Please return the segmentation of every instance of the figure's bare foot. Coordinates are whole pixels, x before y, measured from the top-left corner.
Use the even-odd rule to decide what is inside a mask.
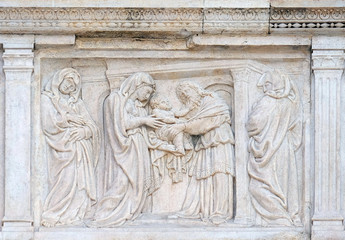
[[[227,222],[226,221],[224,218],[217,216],[213,217],[209,220],[214,224],[217,225]]]
[[[53,227],[56,225],[54,223],[44,220],[42,220],[41,224],[43,225],[41,226],[48,227]]]
[[[298,218],[300,217],[295,217],[294,219],[293,217],[293,222],[294,226],[300,227],[303,226],[303,225],[300,219]]]

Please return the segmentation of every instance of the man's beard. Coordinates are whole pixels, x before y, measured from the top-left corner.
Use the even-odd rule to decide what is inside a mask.
[[[202,98],[201,97],[197,99],[193,99],[189,97],[186,102],[185,105],[186,106],[190,109],[192,109],[200,106]]]

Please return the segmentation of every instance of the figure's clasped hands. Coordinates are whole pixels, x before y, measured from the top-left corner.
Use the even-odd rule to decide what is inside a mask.
[[[70,137],[69,141],[72,142],[79,141],[86,138],[86,133],[84,128],[82,127],[80,128],[78,128],[71,130]]]
[[[78,115],[67,113],[66,116],[67,122],[73,123],[81,125],[85,125],[86,123],[82,117]]]

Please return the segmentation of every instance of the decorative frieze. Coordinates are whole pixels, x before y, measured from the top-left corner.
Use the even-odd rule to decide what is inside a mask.
[[[20,32],[29,32],[33,31],[37,32],[51,30],[55,32],[72,32],[99,31],[179,31],[183,29],[190,31],[197,31],[201,29],[202,21],[202,9],[147,9],[101,8],[8,8],[0,10],[0,25],[3,32],[13,31],[15,27]]]
[[[244,32],[267,33],[268,27],[269,9],[258,9],[207,9],[203,12],[205,14],[203,31],[206,33],[213,33],[217,32],[226,33],[228,32],[233,33]]]
[[[80,33],[100,31],[117,31],[170,32],[219,33],[256,33],[254,34],[267,33],[269,30],[290,31],[289,29],[302,29],[306,30],[325,29],[340,29],[345,28],[345,8],[232,8],[90,8],[79,8],[75,7],[65,8],[12,8],[0,8],[0,33],[41,33],[45,32],[64,33]]]
[[[97,31],[123,31],[178,32],[182,31],[197,32],[247,32],[254,31],[267,32],[268,19],[269,9],[217,9],[211,8],[207,9],[201,8],[166,8],[164,9],[152,8],[147,9],[143,8],[2,8],[0,11],[0,28],[2,33],[34,33],[54,31],[54,33],[60,32],[77,33]]]
[[[287,8],[272,8],[270,14],[270,29],[290,29],[288,28],[297,29],[330,29],[334,28],[339,29],[345,27],[345,8]]]

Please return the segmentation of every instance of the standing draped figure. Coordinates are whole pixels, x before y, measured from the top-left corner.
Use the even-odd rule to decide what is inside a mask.
[[[249,161],[248,167],[248,171],[250,178],[249,191],[251,195],[252,203],[257,213],[262,217],[264,225],[282,225],[289,226],[302,224],[299,217],[298,190],[298,183],[295,153],[301,143],[302,135],[301,108],[298,90],[294,84],[287,76],[276,71],[265,73],[257,85],[263,88],[264,96],[257,102],[249,116],[247,127],[248,133],[250,138],[249,143],[249,150],[252,156]]]
[[[190,179],[182,209],[177,215],[184,218],[199,218],[206,222],[210,222],[214,224],[220,224],[233,217],[233,179],[235,175],[234,168],[234,136],[231,127],[231,122],[229,106],[215,93],[204,90],[198,84],[186,81],[179,84],[176,90],[179,99],[183,105],[181,112],[185,111],[184,117],[186,122],[173,125],[171,128],[171,132],[176,134],[180,132],[187,133],[191,135],[198,136],[195,147],[195,152],[189,165],[189,173]]]
[[[42,126],[48,147],[47,148],[47,155],[49,179],[49,193],[45,201],[42,217],[42,225],[49,227],[57,225],[82,225],[86,214],[90,211],[92,205],[96,203],[96,189],[95,168],[98,160],[100,144],[100,135],[99,130],[95,123],[90,116],[81,97],[81,79],[79,73],[75,70],[71,68],[66,68],[56,73],[53,78],[47,85],[45,90],[42,94]]]
[[[105,172],[104,195],[99,201],[96,212],[90,226],[103,227],[111,227],[120,225],[124,223],[128,220],[134,220],[140,215],[144,207],[147,196],[152,192],[151,186],[153,186],[151,174],[151,162],[149,150],[149,144],[146,126],[154,128],[161,127],[163,123],[156,119],[148,115],[146,108],[148,102],[155,89],[155,83],[151,76],[146,73],[140,72],[132,75],[123,82],[119,90],[113,91],[106,99],[104,105],[105,152]]]

